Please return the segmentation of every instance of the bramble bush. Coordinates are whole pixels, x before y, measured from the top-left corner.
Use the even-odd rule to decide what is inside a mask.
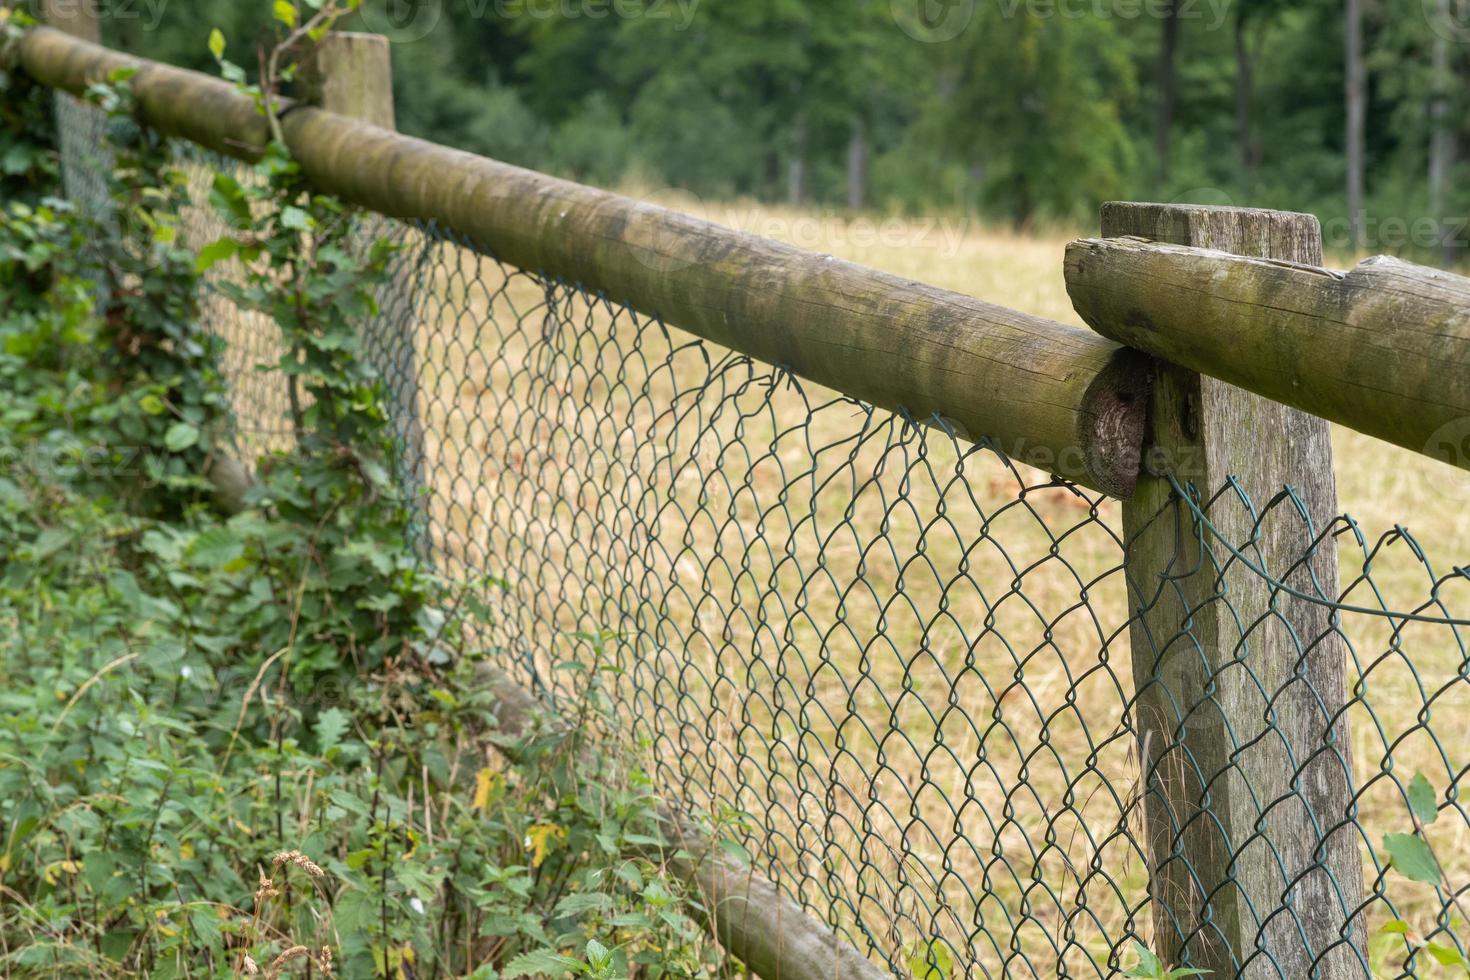
[[[733,972],[702,928],[699,899],[669,872],[658,809],[637,754],[605,725],[607,665],[575,666],[574,725],[543,719],[512,735],[502,733],[484,667],[503,652],[477,647],[475,621],[493,614],[480,603],[462,602],[424,566],[413,546],[412,505],[396,482],[385,389],[360,353],[356,328],[369,314],[392,253],[340,201],[311,192],[279,141],[267,149],[247,182],[218,174],[211,193],[231,232],[196,255],[181,239],[189,186],[166,142],[137,122],[126,72],[88,93],[109,124],[108,214],[85,217],[59,199],[46,93],[5,76],[6,113],[31,122],[3,150],[18,163],[5,177],[32,192],[11,197],[0,219],[0,616],[0,970],[10,976],[715,977]],[[201,272],[220,262],[219,289],[277,323],[294,397],[292,447],[249,462],[254,481],[237,506],[223,507],[206,473],[233,452],[219,341],[200,322]],[[276,4],[286,48],[318,36],[341,10],[327,3],[300,24],[295,6]]]

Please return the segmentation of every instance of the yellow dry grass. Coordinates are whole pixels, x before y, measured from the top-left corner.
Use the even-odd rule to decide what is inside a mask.
[[[1117,503],[1044,486],[1045,479],[856,406],[566,290],[554,291],[461,249],[447,248],[413,286],[431,532],[446,573],[504,579],[490,643],[533,681],[554,688],[567,661],[587,662],[601,645],[617,667],[618,712],[647,747],[657,782],[713,814],[740,812],[758,861],[830,922],[888,952],[942,939],[969,975],[1108,976],[1110,952],[1129,935],[1150,939],[1144,861],[1128,832],[1137,766],[1123,711],[1131,691]],[[1352,729],[1366,846],[1410,826],[1402,797],[1386,768],[1406,779],[1421,769],[1443,791],[1463,768],[1470,727],[1457,636],[1442,624],[1393,631],[1383,618],[1345,613],[1342,626],[1368,676]],[[950,222],[860,220],[739,203],[703,208],[711,219],[1074,324],[1061,278],[1062,238],[1030,237]],[[1397,524],[1409,523],[1442,574],[1464,554],[1467,483],[1446,467],[1342,429],[1334,434],[1342,506],[1358,516],[1369,545]],[[1390,610],[1421,605],[1430,589],[1420,561],[1402,540],[1375,557],[1371,577]],[[1470,876],[1463,819],[1452,809],[1431,834],[1452,878]],[[1430,931],[1441,904],[1426,887],[1390,882],[1389,894],[1418,929]],[[1379,602],[1366,582],[1348,594],[1356,606]],[[1464,589],[1447,596],[1456,615],[1470,614]],[[1364,564],[1344,547],[1344,583]],[[263,398],[254,387],[239,407],[246,417]],[[1438,690],[1430,729],[1417,720]],[[1381,901],[1370,912],[1375,925],[1389,914]]]

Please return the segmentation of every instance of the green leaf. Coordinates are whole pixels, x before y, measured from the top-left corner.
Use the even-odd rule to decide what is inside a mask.
[[[289,230],[302,231],[309,231],[315,226],[315,222],[312,218],[304,209],[294,206],[288,206],[282,209],[280,220],[281,226]]]
[[[200,533],[189,546],[189,554],[196,565],[208,568],[219,568],[239,558],[244,552],[244,544],[228,527],[214,526]]]
[[[948,980],[952,973],[953,965],[953,958],[946,944],[936,939],[925,945],[917,943],[910,947],[910,952],[907,958],[907,965],[915,980]]]
[[[576,959],[562,955],[551,949],[538,949],[516,957],[507,963],[501,974],[502,980],[513,980],[513,978],[543,975],[560,975],[580,965]]]
[[[1413,814],[1420,823],[1427,826],[1434,823],[1438,815],[1437,796],[1432,786],[1422,772],[1416,772],[1408,787],[1407,796],[1409,805]]]
[[[225,48],[225,39],[223,34],[217,27],[211,31],[208,41],[208,49],[216,60],[222,59]]]
[[[164,441],[166,448],[173,452],[179,452],[194,446],[200,438],[200,432],[196,427],[184,422],[179,422],[170,426],[165,434]]]
[[[611,897],[605,894],[597,892],[588,893],[573,893],[566,896],[557,903],[554,912],[557,916],[574,916],[589,912],[604,911],[613,905]]]
[[[1425,944],[1426,951],[1440,964],[1446,966],[1470,966],[1463,955],[1455,948],[1437,943],[1432,942]]]
[[[1439,867],[1426,841],[1417,834],[1385,834],[1383,844],[1389,854],[1393,867],[1410,880],[1432,884],[1439,884],[1441,880]]]
[[[345,712],[335,707],[323,711],[318,717],[315,731],[317,736],[320,752],[324,755],[340,743],[343,735],[350,726],[350,721]]]
[[[211,906],[204,905],[191,908],[189,918],[195,941],[202,946],[212,946],[220,941],[221,935],[220,921],[219,913]]]
[[[298,15],[295,5],[287,0],[275,0],[273,10],[275,18],[289,28],[296,28],[298,21]]]
[[[1125,972],[1124,976],[1132,978],[1144,978],[1144,980],[1158,980],[1163,977],[1162,965],[1156,954],[1140,943],[1135,942],[1135,951],[1139,962],[1133,967]]]
[[[200,250],[195,263],[196,272],[202,273],[207,271],[219,262],[235,257],[239,251],[239,244],[234,238],[224,237],[206,245]]]

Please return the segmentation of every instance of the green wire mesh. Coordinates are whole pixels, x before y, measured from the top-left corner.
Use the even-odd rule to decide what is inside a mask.
[[[737,837],[760,872],[898,976],[1109,977],[1133,965],[1135,941],[1199,964],[1241,916],[1253,940],[1228,950],[1234,977],[1297,979],[1282,950],[1304,951],[1313,977],[1431,977],[1465,948],[1470,819],[1457,798],[1470,737],[1467,570],[1437,571],[1406,529],[1370,541],[1349,517],[1318,526],[1290,489],[1256,502],[1236,482],[1207,495],[1182,482],[1149,533],[1171,534],[1178,556],[1165,575],[1140,578],[1127,566],[1119,505],[958,438],[940,421],[881,410],[692,336],[571,284],[512,267],[445,229],[366,215],[363,236],[386,234],[403,247],[362,347],[389,390],[403,452],[399,475],[419,494],[423,557],[497,611],[486,650],[554,705],[573,665],[610,665],[617,709],[662,793]],[[275,328],[210,291],[205,316],[226,341],[240,452],[251,459],[290,440]],[[97,128],[63,95],[69,195],[95,203],[101,182],[82,176]],[[207,206],[208,172],[239,164],[187,147],[179,158],[200,193],[186,235],[196,247],[223,233]],[[1384,835],[1419,833],[1443,873],[1432,883],[1390,867]],[[1366,870],[1363,903],[1324,856],[1343,843]],[[1266,568],[1260,542],[1282,533],[1300,544],[1299,561]],[[1268,904],[1242,903],[1237,873],[1267,876]],[[1132,639],[1144,629],[1153,665],[1146,684],[1134,677]],[[1305,745],[1283,737],[1287,714],[1316,725]],[[1198,642],[1204,622],[1225,623],[1229,650]],[[1314,812],[1308,799],[1325,786],[1344,801],[1334,812]],[[1207,852],[1224,877],[1190,863]],[[1248,803],[1222,817],[1226,797]],[[1427,811],[1415,775],[1433,791]]]

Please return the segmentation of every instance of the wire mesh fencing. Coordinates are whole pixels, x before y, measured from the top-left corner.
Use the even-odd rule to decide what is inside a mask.
[[[931,420],[879,409],[693,336],[571,284],[512,267],[447,229],[366,215],[362,230],[402,245],[378,316],[363,328],[363,350],[387,385],[403,452],[399,474],[419,494],[424,558],[497,611],[486,651],[553,704],[568,685],[568,665],[608,667],[618,714],[663,794],[736,835],[759,871],[899,976],[1109,977],[1136,963],[1136,942],[1187,967],[1226,958],[1231,976],[1296,978],[1304,959],[1315,977],[1426,977],[1464,968],[1470,820],[1458,798],[1470,738],[1469,573],[1436,567],[1405,528],[1371,539],[1347,516],[1320,525],[1289,489],[1253,500],[1240,483],[1201,489],[1182,481],[1152,527],[1177,549],[1164,574],[1137,574],[1116,502],[1032,470]],[[290,440],[275,326],[210,291],[204,315],[225,340],[240,448],[250,458]],[[225,231],[208,213],[208,173],[239,164],[189,148],[179,156],[198,193],[186,236],[200,246]],[[97,138],[75,106],[61,114],[69,155]],[[1259,544],[1269,537],[1295,542],[1295,560],[1271,566]],[[96,194],[81,157],[68,194]],[[1344,881],[1344,852],[1363,880]]]

